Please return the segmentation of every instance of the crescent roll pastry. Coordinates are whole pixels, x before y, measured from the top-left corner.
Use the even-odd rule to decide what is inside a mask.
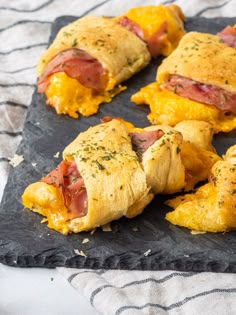
[[[166,218],[171,223],[188,228],[192,230],[208,232],[223,232],[236,228],[236,168],[235,164],[236,150],[236,144],[227,150],[224,160],[216,162],[212,168],[208,183],[202,186],[193,194],[187,194],[168,201],[167,204],[175,209],[174,211],[167,213]]]
[[[172,5],[166,7],[161,5],[137,8],[129,11],[126,15],[114,18],[98,16],[85,16],[66,26],[61,29],[53,42],[41,57],[37,65],[38,83],[38,92],[46,94],[47,104],[55,108],[57,114],[67,114],[75,119],[80,115],[89,116],[97,112],[100,104],[104,102],[110,102],[113,96],[126,88],[120,84],[145,67],[153,56],[170,53],[175,47],[184,33],[183,21],[184,17],[179,7]]]
[[[46,217],[49,227],[64,234],[75,232],[88,231],[124,216],[130,218],[140,214],[155,194],[169,194],[182,191],[189,191],[200,181],[206,179],[213,164],[221,158],[213,150],[207,150],[212,137],[203,137],[201,142],[202,148],[193,142],[185,141],[182,134],[171,127],[166,125],[151,126],[144,128],[137,128],[132,124],[119,118],[113,119],[107,116],[100,124],[90,128],[86,131],[79,134],[77,138],[63,150],[63,160],[57,168],[37,182],[29,185],[25,190],[22,196],[22,201],[24,206]],[[195,124],[196,136],[207,123],[200,124]],[[185,131],[192,125],[188,121],[182,122],[182,126]]]
[[[162,63],[158,69],[156,78],[157,82],[148,85],[132,96],[132,101],[138,104],[149,104],[151,112],[149,118],[153,124],[166,123],[173,126],[183,120],[202,120],[212,124],[215,133],[222,131],[227,132],[236,128],[236,57],[235,48],[232,43],[232,36],[230,42],[228,35],[224,41],[221,34],[215,35],[196,32],[190,32],[183,36],[178,46]]]
[[[151,135],[152,133],[159,132],[160,138],[152,144],[144,151],[142,155],[142,159],[141,163],[145,172],[147,179],[147,183],[151,186],[154,193],[157,194],[169,194],[181,191],[186,185],[185,178],[185,169],[182,161],[180,152],[182,147],[183,138],[181,134],[172,128],[168,126],[160,125],[156,127],[152,126],[144,128],[144,131],[140,135],[144,134]]]
[[[64,234],[75,232],[88,231],[122,217],[123,216],[130,218],[140,214],[148,203],[152,200],[153,194],[147,184],[145,174],[132,147],[130,138],[126,126],[118,120],[114,120],[91,127],[87,131],[80,133],[78,137],[70,144],[65,149],[63,153],[63,160],[57,168],[39,181],[28,186],[23,193],[22,200],[24,206],[44,216],[48,222],[49,227]]]
[[[162,130],[163,136],[145,151],[143,155],[142,163],[147,179],[148,184],[152,187],[154,193],[169,194],[179,192],[183,190],[185,191],[189,191],[193,189],[195,185],[201,181],[206,180],[212,167],[212,165],[221,158],[212,150],[201,148],[192,142],[186,141],[184,135],[172,128],[161,125],[157,125],[158,129]],[[150,130],[154,127],[147,127],[146,130]]]
[[[148,185],[150,185],[154,194],[169,194],[179,192],[183,190],[188,191],[192,190],[197,183],[201,181],[206,180],[214,163],[221,159],[217,154],[211,143],[213,135],[212,128],[209,123],[202,121],[182,121],[179,125],[174,128],[164,124],[142,128],[136,128],[132,124],[125,122],[127,126],[133,147],[138,156],[146,175]],[[182,129],[181,133],[178,129]]]
[[[177,46],[180,40],[185,33],[184,24],[185,17],[179,6],[173,4],[165,5],[152,5],[140,7],[133,8],[131,9],[123,15],[115,18],[120,24],[132,31],[144,40],[152,57],[156,57],[160,55],[168,56]]]
[[[134,34],[111,19],[97,16],[86,16],[62,28],[52,44],[42,56],[38,63],[37,69],[39,78],[38,85],[38,92],[45,92],[48,104],[54,107],[58,114],[67,114],[77,119],[79,113],[85,116],[91,115],[97,112],[98,106],[101,102],[109,102],[113,96],[123,89],[119,83],[127,79],[147,65],[151,57],[145,43]]]
[[[190,142],[196,146],[196,147],[210,151],[215,152],[215,150],[212,144],[213,134],[214,136],[214,131],[211,124],[204,121],[192,120],[184,120],[186,121],[182,121],[175,125],[174,129],[182,134],[185,141]]]

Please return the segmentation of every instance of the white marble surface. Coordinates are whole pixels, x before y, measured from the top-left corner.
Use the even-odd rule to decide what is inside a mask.
[[[21,268],[11,267],[0,264],[0,315],[81,315],[99,315],[90,305],[88,301],[74,289],[62,275],[55,269],[31,268]]]

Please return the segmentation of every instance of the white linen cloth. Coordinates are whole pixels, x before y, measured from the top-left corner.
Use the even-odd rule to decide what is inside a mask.
[[[56,17],[64,15],[74,15],[79,16],[87,14],[106,15],[116,15],[121,14],[132,7],[150,4],[169,3],[179,4],[186,16],[194,16],[215,17],[219,16],[232,17],[236,16],[236,0],[195,0],[187,1],[183,0],[173,1],[135,0],[131,1],[113,0],[71,0],[66,2],[62,0],[0,0],[0,7],[0,142],[0,200],[5,186],[10,167],[9,158],[13,156],[20,141],[25,117],[36,82],[36,75],[35,66],[39,57],[47,46],[51,25]],[[173,271],[130,271],[108,270],[93,270],[57,268],[58,272],[65,276],[71,285],[89,300],[92,306],[103,315],[174,314],[236,314],[236,274],[198,273],[188,273]]]

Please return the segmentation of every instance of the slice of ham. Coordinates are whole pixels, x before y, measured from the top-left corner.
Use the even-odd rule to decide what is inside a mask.
[[[226,26],[221,32],[217,33],[217,36],[219,36],[225,44],[233,48],[236,48],[236,28],[235,28],[231,26]]]
[[[118,25],[119,24],[127,29],[131,32],[135,34],[138,37],[143,40],[144,38],[143,30],[142,29],[140,25],[135,22],[131,20],[127,17],[125,16],[121,16],[118,21]]]
[[[52,74],[60,72],[66,73],[69,77],[77,79],[81,84],[92,89],[96,91],[100,91],[104,88],[102,80],[102,75],[104,72],[102,65],[94,58],[84,51],[79,49],[72,48],[63,51],[56,55],[53,59],[49,61],[45,70],[41,77],[39,79],[37,84],[38,86],[38,92],[43,93],[47,87],[49,83],[49,78]]]
[[[123,16],[119,18],[118,23],[127,29],[132,32],[138,37],[144,41],[147,45],[147,47],[152,57],[156,57],[160,55],[165,41],[166,41],[167,35],[167,22],[165,21],[159,28],[151,37],[147,38],[144,37],[144,33],[142,27],[137,23],[125,16]]]
[[[161,87],[169,90],[180,96],[199,102],[209,105],[214,105],[219,109],[226,113],[231,113],[236,114],[236,94],[225,90],[219,87],[211,85],[202,84],[193,80],[181,76],[175,75],[171,75],[169,81],[161,85]]]
[[[133,149],[136,153],[140,160],[142,160],[142,156],[145,151],[159,139],[164,135],[164,132],[160,129],[157,130],[140,132],[130,132],[129,135],[131,139]]]
[[[164,132],[160,129],[156,130],[140,132],[129,132],[128,134],[131,139],[132,148],[136,153],[140,160],[142,160],[142,156],[145,151],[158,140],[164,135]],[[101,119],[101,123],[105,123],[111,121],[113,118],[109,116],[106,116]],[[115,119],[120,120],[124,122],[122,118],[117,117],[113,119]]]
[[[72,219],[84,216],[87,214],[88,201],[87,198],[87,193],[86,189],[84,185],[84,181],[79,172],[76,165],[75,161],[70,162],[66,161],[62,161],[57,167],[57,168],[50,172],[47,176],[42,178],[41,181],[59,188],[60,191],[63,196],[65,205],[68,211],[67,216],[68,219]]]
[[[70,48],[59,53],[49,61],[43,74],[40,76],[37,84],[39,93],[44,93],[49,84],[49,79],[52,74],[60,72],[64,72],[71,78],[77,79],[81,84],[98,92],[104,90],[104,81],[102,78],[105,71],[100,63],[86,52],[80,49],[74,48]],[[167,24],[165,21],[158,30],[149,38],[145,40],[143,30],[140,25],[125,16],[121,16],[117,23],[126,28],[133,33],[147,44],[147,47],[152,57],[157,57],[161,52],[162,47],[167,35]]]
[[[167,22],[165,21],[153,35],[147,39],[146,38],[147,46],[152,57],[156,57],[162,54],[162,50],[167,40]]]

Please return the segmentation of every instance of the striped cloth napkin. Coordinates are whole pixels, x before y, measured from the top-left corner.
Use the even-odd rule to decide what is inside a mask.
[[[23,124],[36,82],[36,75],[35,66],[39,57],[47,46],[51,25],[56,17],[64,15],[75,15],[79,16],[88,14],[105,15],[117,15],[121,14],[131,7],[143,5],[164,3],[163,4],[175,3],[180,6],[186,16],[201,16],[210,17],[223,16],[231,17],[236,16],[236,0],[195,0],[161,1],[135,0],[131,1],[111,0],[93,0],[79,1],[73,0],[65,2],[60,0],[21,0],[15,1],[1,0],[0,7],[0,140],[0,200],[5,186],[10,167],[9,158],[13,157],[16,149],[22,137]],[[236,314],[236,275],[232,274],[198,273],[166,271],[141,271],[93,270],[58,268],[58,272],[65,276],[74,288],[88,299],[93,307],[100,313],[105,315],[172,314]]]

